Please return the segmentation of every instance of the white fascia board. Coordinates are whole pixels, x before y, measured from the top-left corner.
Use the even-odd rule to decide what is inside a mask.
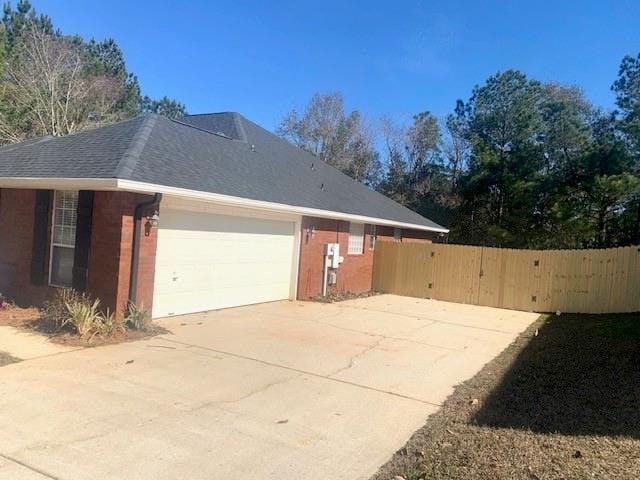
[[[125,191],[141,193],[160,193],[186,199],[197,200],[235,207],[248,208],[270,212],[277,212],[371,224],[448,234],[448,229],[401,222],[385,219],[305,207],[294,206],[290,205],[231,196],[135,181],[111,178],[100,179],[96,178],[60,178],[0,177],[0,188],[23,188],[65,190]]]
[[[449,233],[448,229],[401,222],[378,218],[297,206],[257,200],[180,188],[127,180],[117,180],[117,190],[144,193],[160,193],[180,198],[204,201],[235,207],[249,208],[273,212],[293,213],[300,215],[349,221],[355,222],[403,228],[440,233]]]

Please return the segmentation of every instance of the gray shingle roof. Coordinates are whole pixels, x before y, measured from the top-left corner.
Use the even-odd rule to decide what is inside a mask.
[[[148,119],[142,115],[133,119],[63,137],[44,137],[16,144],[6,145],[0,148],[0,177],[75,178],[113,178],[120,160],[127,151],[140,128]]]
[[[0,148],[0,177],[61,178],[116,178],[289,205],[371,217],[434,228],[442,227],[359,183],[318,159],[236,113],[193,115],[174,120],[153,114],[143,115],[130,120],[64,137],[46,137]]]

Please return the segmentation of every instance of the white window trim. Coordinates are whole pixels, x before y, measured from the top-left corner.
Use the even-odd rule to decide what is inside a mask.
[[[369,233],[370,237],[369,242],[369,250],[375,250],[375,248],[377,241],[377,227],[374,223],[369,226]]]
[[[356,222],[349,222],[349,234],[347,248],[347,254],[355,256],[364,254],[365,244],[365,224]],[[352,232],[351,234],[352,225],[360,225],[362,228],[361,245],[361,249],[356,252],[352,252],[350,249]]]
[[[59,285],[52,282],[53,256],[54,247],[67,248],[71,248],[75,251],[75,242],[73,246],[59,243],[54,243],[55,229],[55,223],[56,201],[60,190],[54,190],[51,208],[50,233],[50,249],[49,253],[48,276],[48,285],[57,288],[71,288],[71,286],[65,285]],[[77,228],[77,221],[76,226]]]

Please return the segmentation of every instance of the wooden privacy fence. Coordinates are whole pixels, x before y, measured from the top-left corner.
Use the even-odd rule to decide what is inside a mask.
[[[374,261],[373,289],[380,292],[480,305],[538,312],[611,313],[640,311],[640,247],[627,247],[592,250],[519,250],[443,244],[422,244],[379,242],[376,246]]]

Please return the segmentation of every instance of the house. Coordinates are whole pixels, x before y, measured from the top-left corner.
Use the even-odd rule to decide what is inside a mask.
[[[151,311],[154,318],[283,299],[308,299],[321,295],[326,278],[332,290],[359,293],[371,289],[375,241],[428,242],[447,233],[446,229],[362,185],[312,155],[301,150],[236,113],[189,115],[176,121],[153,113],[69,136],[38,138],[0,148],[0,292],[24,304],[41,304],[59,287],[74,287],[99,297],[104,304],[121,315],[130,299]],[[341,262],[337,269],[324,272],[326,243],[339,243]]]

